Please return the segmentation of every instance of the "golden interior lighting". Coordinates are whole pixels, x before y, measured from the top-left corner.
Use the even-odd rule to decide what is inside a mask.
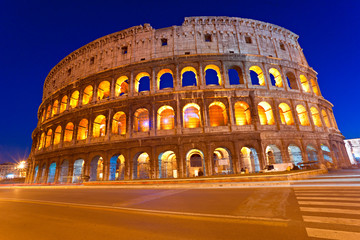
[[[300,75],[300,79],[302,87],[305,92],[309,93],[311,92],[308,80],[307,79],[304,75]]]
[[[120,96],[129,92],[128,77],[126,76],[122,76],[117,79],[115,89],[115,95],[116,97]]]
[[[184,127],[187,128],[197,128],[201,127],[200,114],[200,108],[197,104],[193,103],[189,103],[191,104],[187,104],[183,109],[183,115]]]
[[[219,126],[223,126],[227,125],[227,117],[226,108],[224,104],[220,102],[214,102],[209,105],[209,110],[210,126],[214,127]]]
[[[137,132],[145,132],[149,131],[149,124],[150,126],[149,119],[149,113],[147,109],[143,108],[141,108],[136,111],[134,115],[134,131]]]
[[[44,147],[45,139],[45,135],[44,131],[41,135],[38,149],[40,150],[41,149]]]
[[[45,147],[49,147],[51,144],[52,133],[52,129],[49,129],[46,135],[45,146]]]
[[[95,118],[93,126],[93,137],[101,137],[105,136],[106,128],[106,117],[103,115],[99,115]]]
[[[235,103],[234,112],[235,110],[235,119],[236,125],[247,125],[251,124],[251,114],[249,106],[246,102],[245,102],[240,101]]]
[[[103,176],[103,158],[101,157],[99,157],[99,159],[97,163],[97,170],[96,168],[97,172],[97,180],[102,180]]]
[[[271,105],[266,102],[260,102],[258,105],[258,112],[260,120],[260,124],[263,125],[274,125],[275,123],[273,115],[273,111],[272,110]]]
[[[314,93],[318,96],[319,96],[319,90],[315,80],[314,79],[310,79],[310,80],[312,87]]]
[[[140,80],[144,77],[149,77],[150,79],[150,75],[149,74],[145,72],[142,72],[138,74],[135,79],[135,91],[138,92],[139,92]]]
[[[279,106],[279,110],[281,122],[283,124],[290,125],[294,125],[294,121],[292,113],[290,108],[287,104],[283,103],[280,103]]]
[[[281,87],[281,88],[283,87],[283,83],[280,72],[276,69],[275,68],[271,68],[269,71],[270,74],[272,74],[275,80],[275,84],[277,87]]]
[[[70,103],[70,107],[73,108],[77,107],[78,106],[79,98],[79,93],[78,91],[74,91],[72,95],[71,94]]]
[[[83,94],[82,104],[85,105],[89,104],[92,101],[93,97],[93,87],[90,85],[88,86],[84,89]]]
[[[106,81],[102,81],[98,86],[97,95],[97,100],[108,99],[110,96],[110,82]]]
[[[174,127],[174,111],[172,107],[168,106],[163,106],[158,109],[157,118],[157,128],[160,130],[166,130],[173,129]]]
[[[60,143],[62,129],[60,125],[56,128],[54,135],[54,143],[52,144],[56,145]]]
[[[322,124],[319,112],[318,111],[315,107],[311,107],[310,109],[312,116],[312,117],[314,124],[318,127],[322,127]]]
[[[64,112],[66,110],[68,98],[66,95],[62,98],[60,106],[60,113]]]
[[[87,138],[88,134],[88,120],[86,119],[82,119],[79,123],[78,127],[77,140],[83,140]]]
[[[265,78],[263,72],[260,67],[256,66],[252,66],[248,69],[251,71],[253,71],[258,75],[259,85],[264,86],[265,86]]]
[[[193,72],[195,75],[196,82],[196,86],[198,86],[198,81],[197,72],[195,68],[188,66],[186,67],[184,67],[181,71],[181,82],[183,87],[183,74],[187,72]]]
[[[45,109],[44,109],[41,116],[41,122],[44,122],[46,114],[46,113]]]
[[[52,115],[52,117],[56,114],[57,114],[58,109],[59,105],[59,104],[58,100],[55,100],[53,104],[52,111],[51,117]]]
[[[331,127],[329,119],[327,114],[325,110],[320,111],[322,112],[322,114],[326,127],[329,127],[327,128]]]
[[[297,105],[296,109],[300,123],[301,125],[306,126],[310,126],[310,124],[306,108],[305,107],[301,105]]]
[[[118,135],[122,135],[126,134],[126,114],[123,112],[121,111],[114,114],[112,122],[112,133]]]
[[[167,151],[161,154],[160,165],[161,168],[160,169],[161,178],[170,178],[174,177],[173,174],[173,170],[177,170],[177,166],[176,157],[175,153],[172,151]]]
[[[51,106],[50,104],[47,108],[46,115],[46,119],[50,119],[51,115]]]
[[[160,86],[161,76],[166,73],[170,73],[173,77],[173,72],[169,69],[163,69],[159,71],[157,75],[156,85],[157,83],[157,89],[160,90]]]
[[[71,142],[73,138],[74,124],[71,122],[70,122],[66,125],[64,133],[64,142]]]
[[[211,64],[209,65],[207,65],[204,70],[204,75],[206,78],[206,72],[208,69],[212,69],[212,70],[216,71],[218,80],[218,84],[219,86],[222,85],[222,81],[219,67],[215,65]]]

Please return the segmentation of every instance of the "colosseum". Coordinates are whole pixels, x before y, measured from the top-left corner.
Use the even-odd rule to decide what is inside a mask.
[[[332,110],[333,105],[322,97],[317,78],[317,73],[308,65],[298,41],[298,35],[279,26],[255,20],[232,17],[187,17],[181,26],[173,26],[156,30],[148,24],[133,27],[100,38],[71,53],[56,65],[45,79],[42,102],[38,111],[38,124],[32,135],[33,141],[26,183],[77,183],[84,180],[95,181],[114,181],[144,179],[189,178],[201,176],[236,175],[244,171],[255,174],[267,164],[292,162],[301,168],[316,167],[348,167],[350,163],[344,145],[343,136],[338,129]]]

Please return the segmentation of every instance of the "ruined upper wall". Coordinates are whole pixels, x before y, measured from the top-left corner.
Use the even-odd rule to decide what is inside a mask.
[[[308,66],[302,50],[297,41],[298,36],[290,31],[276,25],[249,19],[230,17],[187,17],[181,26],[174,26],[156,30],[147,24],[137,26],[102,37],[84,46],[73,52],[66,57],[52,69],[46,78],[44,85],[43,100],[59,89],[73,82],[98,72],[138,62],[183,55],[204,54],[246,54],[275,57]],[[211,34],[211,42],[205,41],[205,34]],[[246,43],[245,36],[251,37],[252,43]],[[167,39],[167,46],[162,46],[161,39]],[[127,47],[127,53],[123,54],[123,47]],[[280,43],[284,46],[285,50],[280,48]]]

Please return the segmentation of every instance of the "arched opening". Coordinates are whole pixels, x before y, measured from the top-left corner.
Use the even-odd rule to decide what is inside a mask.
[[[60,113],[64,112],[66,110],[68,98],[67,96],[64,96],[61,101],[60,108]]]
[[[303,162],[301,149],[296,145],[292,144],[291,143],[288,147],[288,151],[290,159],[291,162],[296,166],[300,167],[301,163]]]
[[[46,113],[45,108],[42,112],[41,117],[41,122],[44,122],[46,115]]]
[[[174,111],[172,107],[166,105],[159,108],[157,114],[157,128],[160,130],[165,130],[174,129]]]
[[[60,183],[66,183],[68,181],[69,167],[69,161],[67,160],[63,160],[63,161],[60,167],[59,182]]]
[[[134,114],[134,131],[137,132],[148,132],[150,128],[149,115],[149,113],[147,109],[145,108],[140,108],[139,110],[138,108]]]
[[[83,159],[79,159],[74,162],[73,172],[73,176],[72,183],[78,183],[82,182],[83,171],[84,161]]]
[[[52,131],[53,130],[49,129],[46,135],[45,146],[45,147],[49,147],[51,145]]]
[[[125,157],[122,155],[114,155],[110,160],[110,165],[109,180],[124,180],[125,176]]]
[[[127,95],[129,91],[129,81],[127,76],[122,76],[117,79],[115,89],[115,95],[116,97],[124,95]]]
[[[205,162],[204,155],[201,150],[195,149],[191,149],[186,155],[186,161],[187,173],[187,177],[192,177],[203,176],[207,175],[205,173]]]
[[[106,117],[103,115],[98,115],[95,119],[93,125],[93,137],[101,137],[105,136],[106,132]]]
[[[33,184],[34,183],[36,183],[37,179],[38,172],[39,168],[39,166],[37,165],[34,170]]]
[[[64,135],[64,142],[71,142],[73,138],[74,124],[71,122],[70,122],[66,125]]]
[[[102,81],[98,86],[97,93],[97,100],[99,100],[99,101],[104,99],[108,99],[110,96],[110,82],[106,81]]]
[[[150,91],[150,76],[149,74],[145,72],[142,72],[138,74],[135,79],[135,91],[137,92]]]
[[[279,110],[281,122],[283,124],[290,125],[294,125],[294,121],[291,109],[290,108],[287,104],[284,103],[280,103],[279,106]]]
[[[99,181],[103,180],[103,158],[100,156],[96,156],[91,160],[90,167],[90,177],[89,181]]]
[[[315,107],[311,107],[310,109],[312,116],[312,117],[314,124],[318,127],[322,127],[322,124],[319,112],[318,111]]]
[[[161,153],[158,158],[159,164],[159,178],[176,178],[178,177],[177,166],[176,156],[174,152],[172,151],[166,151],[162,153]]]
[[[302,87],[305,92],[309,93],[311,92],[309,84],[307,79],[304,75],[300,75],[300,79]]]
[[[315,80],[314,79],[310,79],[311,85],[314,93],[318,96],[319,96],[320,92],[319,94],[319,89]]]
[[[86,119],[82,119],[79,123],[78,127],[77,140],[83,140],[87,138],[88,134],[88,120]]]
[[[266,147],[267,164],[272,164],[283,163],[281,152],[279,148],[275,145],[270,145]]]
[[[45,134],[44,131],[41,135],[39,143],[39,147],[38,148],[39,150],[43,148],[45,143]]]
[[[53,104],[52,111],[51,117],[52,116],[53,117],[56,113],[57,115],[59,105],[59,101],[57,100],[55,100]]]
[[[272,85],[277,87],[281,88],[283,87],[283,83],[280,72],[276,69],[274,68],[270,68],[272,69],[269,69],[270,80],[271,80]]]
[[[214,173],[214,174],[219,175],[224,175],[233,174],[233,170],[232,163],[231,154],[229,150],[225,148],[223,148],[219,147],[221,148],[216,148],[214,152],[213,153]]]
[[[181,77],[182,87],[191,86],[197,86],[197,73],[195,69],[196,68],[190,67],[186,67],[181,70]]]
[[[260,67],[256,66],[253,66],[249,68],[250,72],[250,76],[252,85],[256,85],[265,86],[265,78],[263,72]]]
[[[329,119],[327,114],[325,110],[324,109],[320,112],[322,112],[322,114],[326,127],[330,128],[331,127]]]
[[[256,150],[253,148],[243,147],[241,150],[241,157],[242,167],[241,172],[247,172],[252,173],[261,171],[260,170],[260,164]]]
[[[237,66],[234,66],[228,69],[228,71],[229,81],[230,85],[236,85],[243,84],[245,83],[243,77],[242,69],[241,68]]]
[[[236,102],[234,106],[235,115],[235,119],[236,125],[250,125],[251,123],[251,114],[249,105],[245,102],[241,101],[237,102]]]
[[[274,125],[275,123],[274,119],[273,114],[272,108],[270,104],[266,102],[260,102],[258,105],[258,113],[261,125]]]
[[[85,105],[89,104],[92,101],[93,97],[93,87],[90,85],[88,86],[84,89],[83,94],[82,104]]]
[[[317,162],[318,160],[317,152],[316,148],[312,147],[314,146],[308,145],[306,148],[306,152],[308,157],[308,161],[311,162]]]
[[[40,183],[46,183],[46,164],[44,163],[42,167],[41,176],[40,174],[41,180],[40,178]]]
[[[305,107],[301,105],[297,105],[296,109],[300,123],[303,126],[310,126],[310,124],[306,108]]]
[[[157,75],[157,89],[161,90],[164,89],[169,88],[173,88],[173,72],[169,69],[163,69],[159,71]]]
[[[190,104],[185,105],[183,109],[183,116],[184,128],[197,128],[201,127],[200,112],[200,108],[197,104],[193,103],[188,103]]]
[[[46,115],[46,119],[50,119],[51,115],[51,106],[50,104],[47,108]]]
[[[54,136],[54,143],[52,144],[56,145],[60,143],[62,130],[61,126],[60,125],[55,129]]]
[[[54,183],[55,179],[56,165],[56,163],[54,162],[50,164],[49,169],[47,183]]]
[[[214,65],[210,64],[212,65],[207,65],[204,70],[205,79],[206,85],[220,85],[222,84],[220,70],[218,66]]]
[[[297,81],[295,76],[292,72],[288,72],[286,75],[286,76],[288,83],[289,88],[292,89],[298,90],[298,88]]]
[[[329,148],[329,147],[323,144],[321,144],[321,148],[324,159],[326,164],[328,168],[334,167],[334,163],[332,158],[331,156],[331,152]]]
[[[70,108],[74,108],[78,106],[79,98],[79,93],[78,91],[74,91],[71,96],[70,99]]]
[[[226,126],[227,124],[227,114],[225,105],[221,102],[214,102],[209,105],[209,114],[210,126],[214,127],[219,126]]]
[[[120,111],[120,112],[115,113],[113,117],[112,124],[112,133],[118,135],[125,135],[126,133],[126,115],[124,112]]]
[[[149,179],[150,177],[150,159],[149,155],[145,152],[137,154],[137,155],[134,159],[133,164],[134,162],[133,173],[133,179]]]

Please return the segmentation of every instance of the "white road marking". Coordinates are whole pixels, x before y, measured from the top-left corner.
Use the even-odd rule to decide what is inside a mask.
[[[324,229],[310,228],[306,228],[307,233],[309,237],[322,238],[337,240],[359,240],[360,238],[360,233],[358,232],[350,232],[346,231],[330,230]]]
[[[360,202],[360,199],[359,198],[345,197],[297,197],[298,200],[320,200],[337,201],[347,201]]]
[[[339,218],[331,217],[312,216],[302,216],[304,221],[307,222],[325,223],[332,224],[350,225],[353,226],[360,226],[360,219]]]
[[[333,206],[345,206],[356,207],[360,207],[360,203],[356,203],[342,202],[331,202],[313,201],[298,201],[299,205],[316,205]]]
[[[335,196],[352,197],[360,197],[360,192],[359,194],[345,193],[295,193],[297,197],[308,196]]]
[[[343,214],[347,214],[360,215],[360,210],[347,209],[329,208],[318,208],[304,207],[300,207],[300,211],[307,212],[324,213],[330,213]]]

